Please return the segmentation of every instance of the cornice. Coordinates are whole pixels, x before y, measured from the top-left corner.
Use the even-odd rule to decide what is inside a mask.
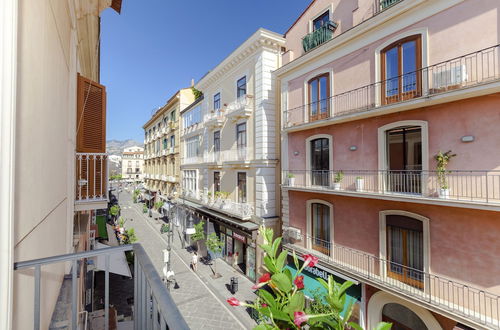
[[[227,57],[212,70],[207,73],[195,86],[198,89],[202,91],[209,86],[213,84],[218,80],[239,64],[258,51],[258,50],[266,48],[276,50],[285,45],[285,39],[280,34],[264,29],[260,28],[249,38]]]

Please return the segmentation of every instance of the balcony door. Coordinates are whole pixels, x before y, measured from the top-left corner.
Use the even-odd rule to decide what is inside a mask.
[[[421,194],[422,190],[422,128],[419,126],[409,126],[407,127],[400,127],[386,131],[387,155],[387,161],[386,186],[389,191],[399,193],[406,193]]]
[[[247,182],[246,173],[244,172],[238,172],[237,175],[238,198],[238,203],[246,203],[247,201]]]
[[[319,138],[311,141],[311,182],[312,185],[321,186],[329,186],[329,174],[330,166],[329,161],[330,157],[329,152],[329,138]]]
[[[309,121],[314,121],[323,119],[328,118],[330,114],[329,103],[329,95],[330,97],[329,88],[330,84],[329,80],[329,75],[330,74],[326,73],[309,80],[308,84],[309,100],[308,99],[309,107]]]
[[[215,131],[214,134],[213,141],[214,139],[214,155],[215,159],[214,160],[215,162],[219,161],[220,157],[220,131]]]
[[[423,226],[422,221],[414,219],[410,217],[399,215],[387,215],[386,220],[387,246],[387,253],[388,259],[387,270],[388,276],[415,287],[423,290],[424,282],[423,270],[424,266],[423,255]]]
[[[313,249],[327,255],[331,254],[330,253],[331,244],[330,229],[330,206],[320,203],[311,203],[312,236],[311,241]]]
[[[398,102],[421,96],[421,69],[422,65],[421,52],[421,42],[420,35],[416,35],[405,38],[394,43],[385,48],[381,51],[382,79],[382,98],[383,104]]]

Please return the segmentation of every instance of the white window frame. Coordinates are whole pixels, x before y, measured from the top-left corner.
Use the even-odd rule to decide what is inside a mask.
[[[333,3],[330,4],[330,5],[322,10],[318,11],[319,12],[308,21],[308,33],[311,33],[313,30],[313,21],[322,15],[327,11],[329,12],[329,16],[330,20],[332,20],[333,12]]]
[[[334,214],[333,205],[327,201],[319,199],[312,199],[306,201],[306,231],[307,235],[305,239],[306,248],[312,251],[312,242],[310,238],[313,236],[312,229],[312,204],[316,203],[325,205],[329,207],[330,213],[330,225],[331,251],[331,255],[333,255],[334,237]],[[320,251],[314,250],[314,254],[315,253],[323,254]]]

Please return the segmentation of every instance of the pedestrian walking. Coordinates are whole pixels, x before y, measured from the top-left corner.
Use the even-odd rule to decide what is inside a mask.
[[[193,256],[192,257],[192,262],[191,262],[193,270],[194,271],[196,272],[197,271],[197,267],[198,257],[197,252],[194,252]]]

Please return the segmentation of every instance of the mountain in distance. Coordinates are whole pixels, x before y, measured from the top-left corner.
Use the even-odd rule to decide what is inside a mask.
[[[134,146],[139,146],[143,147],[143,142],[139,142],[132,139],[127,139],[129,140],[110,140],[106,141],[106,150],[109,155],[112,155],[121,156],[122,152],[123,152],[124,148],[126,148]]]

